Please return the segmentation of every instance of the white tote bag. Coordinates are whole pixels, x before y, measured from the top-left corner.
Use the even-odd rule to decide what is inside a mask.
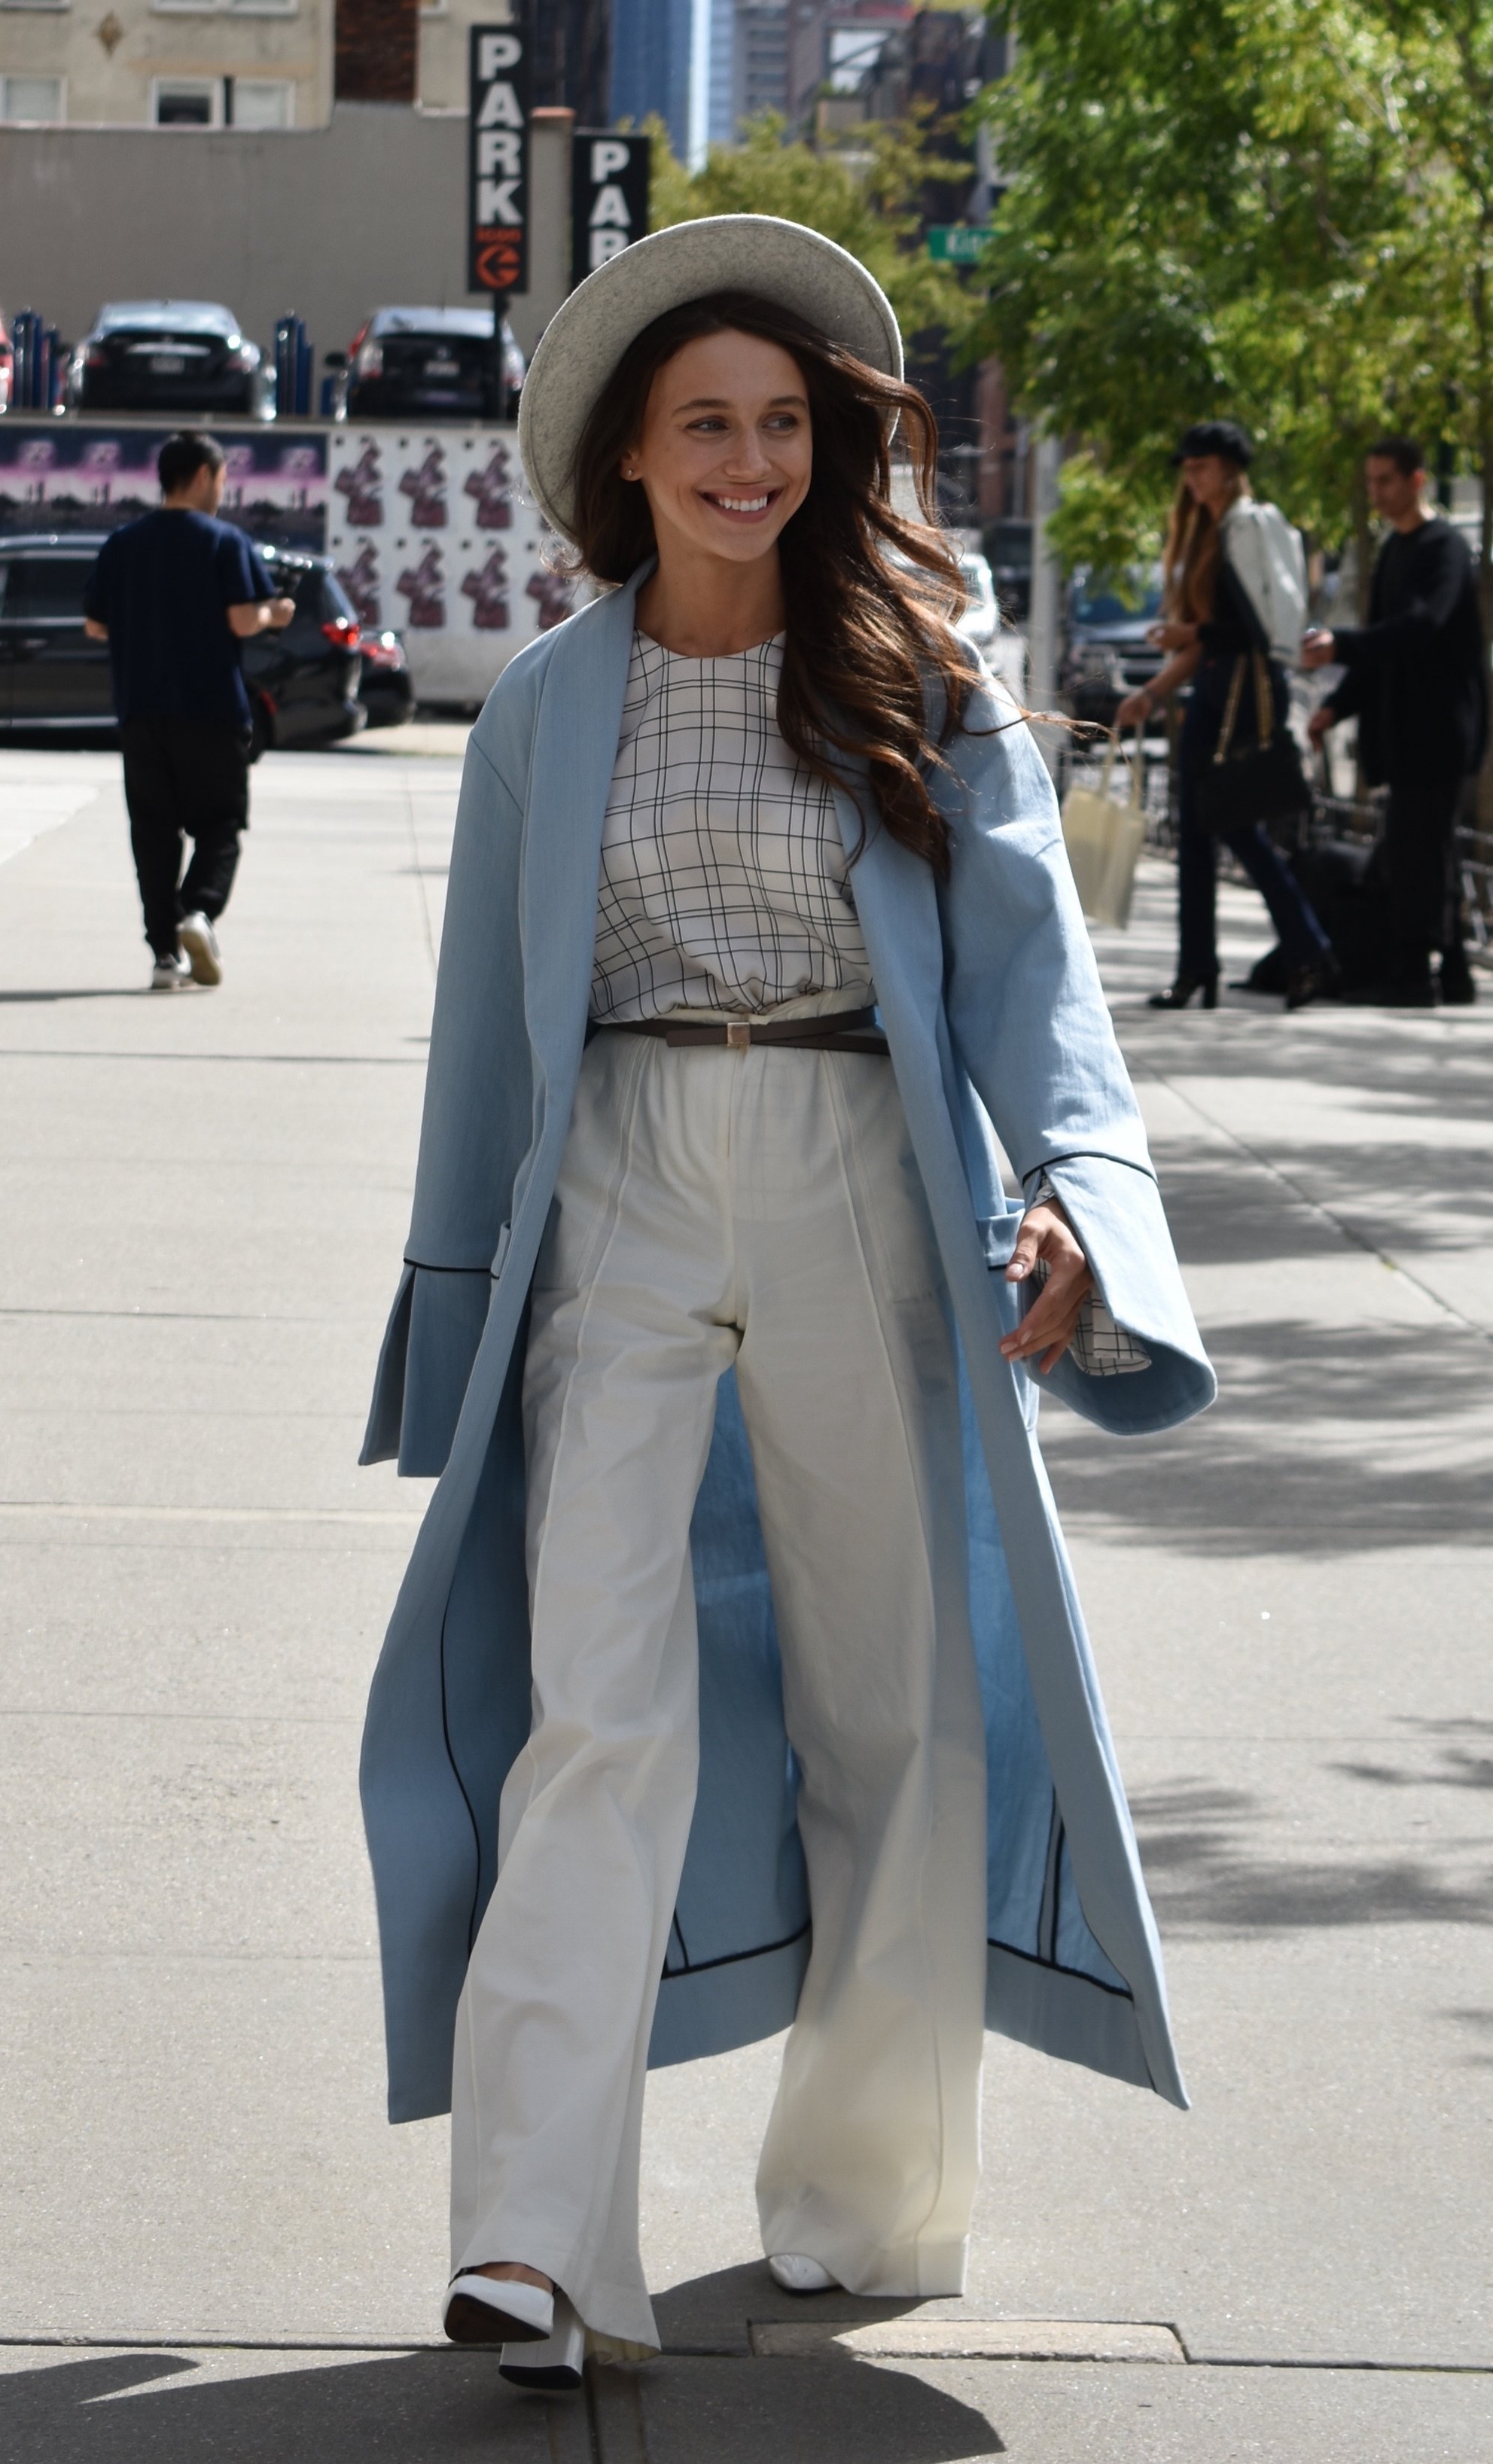
[[[1085,915],[1093,923],[1123,929],[1128,925],[1136,865],[1145,841],[1146,823],[1142,800],[1143,759],[1140,730],[1130,768],[1130,802],[1121,803],[1109,791],[1119,738],[1117,728],[1110,737],[1098,789],[1072,785],[1063,805],[1062,824],[1068,857]]]

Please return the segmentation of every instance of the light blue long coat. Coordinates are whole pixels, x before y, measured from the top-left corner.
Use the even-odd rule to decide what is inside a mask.
[[[872,823],[851,878],[886,1030],[957,1321],[966,1380],[969,1566],[945,1571],[969,1585],[989,1746],[988,2025],[1022,2041],[1186,2102],[1169,2035],[1158,1943],[1068,1562],[1035,1438],[1036,1387],[999,1353],[1015,1308],[1002,1275],[1018,1220],[996,1175],[991,1122],[1021,1177],[1050,1173],[1113,1314],[1152,1353],[1148,1371],[1095,1379],[1065,1358],[1045,1385],[1098,1426],[1122,1434],[1164,1430],[1209,1403],[1216,1387],[1182,1287],[1138,1115],[1066,866],[1051,784],[1025,727],[960,736],[938,793],[955,836],[948,886]],[[455,2004],[494,1873],[499,1789],[530,1722],[520,1390],[527,1296],[568,1130],[587,1020],[603,817],[617,748],[639,577],[525,649],[495,685],[468,747],[450,872],[410,1242],[379,1367],[363,1459],[440,1475],[372,1682],[362,1785],[382,1931],[392,2120],[448,2108]],[[678,1904],[691,1965],[665,1970],[649,2057],[663,2064],[753,2041],[790,2022],[807,1955],[809,1913],[771,1605],[744,1428],[728,1377],[692,1530],[701,1675],[702,1775]],[[849,792],[837,799],[847,851],[861,844],[861,815]],[[983,687],[969,718],[988,731],[1005,717]]]

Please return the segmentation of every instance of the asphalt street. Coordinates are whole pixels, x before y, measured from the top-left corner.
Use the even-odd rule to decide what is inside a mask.
[[[411,751],[272,757],[261,765],[218,990],[149,995],[115,756],[0,751],[0,2460],[55,2464],[952,2464],[1001,2454],[1039,2464],[1489,2464],[1493,2456],[1493,1726],[1488,1487],[1493,1449],[1493,1005],[1422,1014],[1281,1008],[1236,993],[1214,1014],[1153,1015],[1142,996],[1171,975],[1173,876],[1148,863],[1131,934],[1101,935],[1101,958],[1152,1133],[1192,1294],[1224,1385],[1216,1412],[1165,1439],[1117,1446],[1053,1408],[1043,1426],[1161,1922],[1192,2113],[990,2040],[977,2248],[962,2303],[795,2302],[771,2286],[757,2240],[751,2179],[779,2045],[662,2075],[651,2082],[645,2169],[645,2242],[667,2353],[644,2371],[594,2371],[586,2402],[544,2409],[442,2343],[445,2124],[385,2125],[373,1914],[356,1800],[357,1736],[367,1677],[428,1486],[355,1466],[367,1389],[405,1236],[457,770],[445,730]],[[1241,974],[1267,935],[1251,894],[1223,893],[1228,971]]]

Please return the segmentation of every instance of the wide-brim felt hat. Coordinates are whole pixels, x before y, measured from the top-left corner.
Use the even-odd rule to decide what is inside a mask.
[[[629,344],[656,319],[691,300],[726,290],[749,293],[788,308],[878,372],[901,380],[904,355],[895,313],[876,280],[847,251],[805,226],[765,215],[734,213],[674,225],[639,240],[603,264],[572,293],[548,324],[535,353],[519,398],[518,443],[528,485],[540,513],[555,529],[572,536],[574,461],[587,420]]]

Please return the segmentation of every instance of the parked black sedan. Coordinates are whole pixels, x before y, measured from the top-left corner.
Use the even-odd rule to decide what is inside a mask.
[[[85,636],[82,595],[104,534],[70,534],[0,538],[0,733],[111,733],[115,725],[108,649]],[[361,663],[359,622],[327,560],[260,548],[277,591],[296,599],[296,615],[283,631],[259,636],[244,644],[243,664],[252,712],[256,750],[335,741],[362,731],[368,716],[358,697]]]
[[[295,598],[296,613],[284,630],[254,635],[243,645],[243,668],[253,715],[256,751],[337,741],[362,731],[369,716],[360,698],[362,632],[358,617],[327,558],[258,546],[277,594]]]
[[[360,640],[362,668],[360,694],[371,728],[400,725],[412,718],[416,698],[406,652],[398,632],[388,629],[370,632],[364,629]]]
[[[505,317],[494,333],[494,311],[483,308],[381,307],[363,323],[349,347],[344,397],[349,419],[430,418],[498,421],[514,418],[527,363]]]
[[[66,406],[74,411],[169,411],[272,418],[274,412],[274,379],[257,345],[244,337],[231,309],[217,303],[177,300],[140,300],[110,303],[101,309],[90,333],[77,345],[68,369]]]

